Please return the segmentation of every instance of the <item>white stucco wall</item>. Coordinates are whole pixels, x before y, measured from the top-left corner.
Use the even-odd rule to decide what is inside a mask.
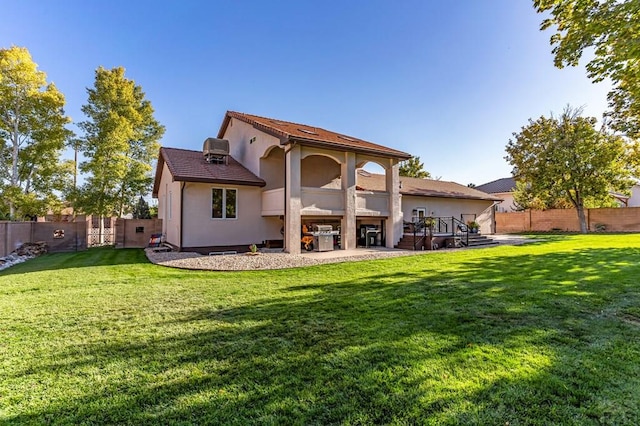
[[[496,210],[499,212],[511,212],[515,211],[515,207],[513,193],[509,192],[504,193],[495,193],[491,195],[504,200],[499,204],[497,205]]]
[[[163,166],[158,192],[158,216],[162,221],[163,227],[162,231],[165,236],[166,242],[176,246],[180,246],[180,236],[179,232],[180,220],[180,182],[173,182],[167,165],[165,163]]]
[[[183,247],[198,247],[260,244],[265,240],[282,239],[280,232],[282,222],[277,218],[262,218],[261,213],[261,188],[257,187],[226,185],[219,185],[200,183],[187,183],[184,190],[184,210],[185,216],[183,238]],[[231,188],[237,190],[238,203],[236,219],[211,219],[211,192],[212,188]]]
[[[631,196],[628,201],[627,206],[630,207],[640,207],[640,185],[634,185],[631,189]]]
[[[413,210],[417,208],[426,208],[426,216],[443,217],[454,217],[460,221],[464,214],[465,221],[470,219],[472,215],[476,215],[476,220],[481,226],[481,233],[493,233],[493,217],[491,212],[493,201],[461,199],[426,197],[422,197],[407,195],[402,195],[402,209],[404,221],[412,221]]]
[[[268,151],[266,150],[274,145],[280,146],[280,140],[257,129],[249,124],[234,118],[231,118],[230,122],[222,138],[229,140],[230,150],[231,156],[256,175],[262,177],[260,166],[260,158]]]

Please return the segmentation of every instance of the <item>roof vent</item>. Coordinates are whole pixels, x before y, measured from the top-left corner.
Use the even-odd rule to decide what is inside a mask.
[[[203,153],[205,160],[209,163],[228,164],[229,148],[229,141],[224,139],[211,138],[207,138],[204,142],[203,147]]]

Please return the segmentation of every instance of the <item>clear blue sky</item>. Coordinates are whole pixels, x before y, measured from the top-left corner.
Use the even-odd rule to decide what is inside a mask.
[[[84,120],[80,109],[87,100],[86,88],[93,86],[95,68],[124,66],[128,77],[140,84],[156,110],[156,117],[167,129],[161,145],[200,150],[205,137],[216,135],[226,109],[322,127],[419,155],[431,175],[464,184],[479,184],[510,175],[511,167],[503,160],[506,142],[532,117],[562,112],[564,105],[585,106],[585,113],[599,118],[606,107],[607,84],[591,84],[583,68],[554,69],[549,41],[550,33],[538,31],[541,18],[528,0],[394,1],[363,0],[281,1],[62,1],[0,0],[3,18],[0,28],[0,47],[27,46],[37,64],[67,97],[67,112],[75,122]]]

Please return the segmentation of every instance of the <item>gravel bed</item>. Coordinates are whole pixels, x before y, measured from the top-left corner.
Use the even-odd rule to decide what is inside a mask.
[[[363,254],[348,253],[343,256],[338,255],[329,257],[315,256],[313,254],[295,255],[279,252],[262,252],[257,255],[250,255],[244,254],[207,256],[191,252],[155,252],[148,247],[145,251],[148,258],[152,263],[170,267],[186,269],[223,271],[262,270],[284,269],[310,266],[322,264],[370,260],[392,257],[417,255],[455,250],[466,250],[466,248],[458,249],[443,249],[435,251],[377,250],[367,251]],[[537,241],[516,235],[501,235],[497,234],[490,237],[498,241],[500,245],[519,245]]]
[[[191,252],[155,252],[151,249],[144,250],[148,258],[152,263],[164,266],[186,269],[228,271],[255,270],[268,270],[304,267],[322,264],[370,260],[383,258],[421,254],[426,252],[396,250],[392,251],[369,252],[362,255],[350,255],[341,257],[317,258],[307,255],[293,255],[285,253],[261,253],[257,255],[240,254],[207,256]]]

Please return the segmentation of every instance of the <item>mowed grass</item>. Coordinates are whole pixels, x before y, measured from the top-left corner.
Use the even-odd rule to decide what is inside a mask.
[[[476,424],[481,425],[640,424],[640,235],[633,235],[545,236],[542,241],[523,246],[431,253],[410,257],[327,265],[302,269],[233,273],[176,270],[149,264],[141,250],[94,249],[82,253],[45,255],[0,273],[0,424]]]

